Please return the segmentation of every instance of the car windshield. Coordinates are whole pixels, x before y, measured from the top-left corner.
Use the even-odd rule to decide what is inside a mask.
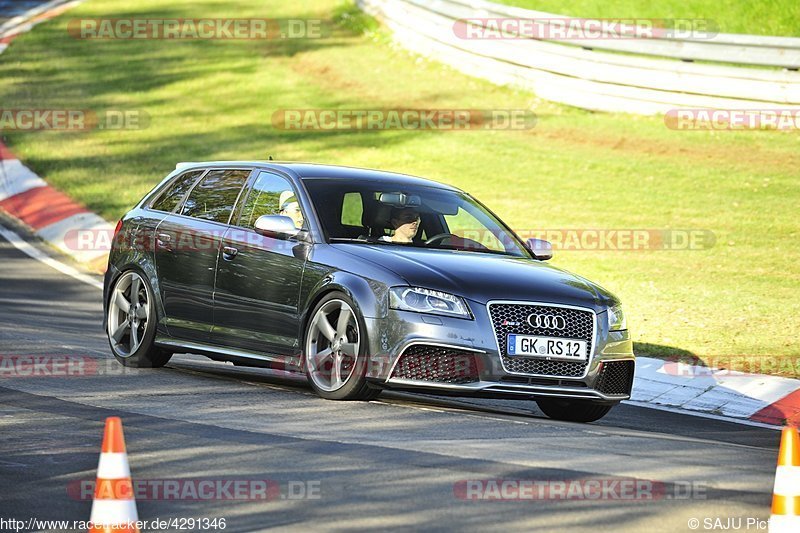
[[[519,238],[488,210],[467,194],[442,188],[378,181],[313,178],[305,178],[304,182],[329,242],[348,242],[419,247],[489,253],[526,257],[531,257]]]

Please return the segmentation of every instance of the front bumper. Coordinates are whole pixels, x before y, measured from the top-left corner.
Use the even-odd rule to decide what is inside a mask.
[[[600,403],[617,403],[630,397],[635,363],[629,331],[608,331],[604,315],[595,313],[591,353],[583,373],[578,376],[543,375],[508,371],[504,364],[487,307],[470,302],[475,320],[468,320],[392,310],[386,319],[368,319],[369,341],[372,355],[367,376],[375,386],[443,395],[532,399],[539,397],[554,397],[587,400]],[[407,364],[407,357],[423,357],[435,363],[422,370]],[[545,304],[556,308],[560,304]]]

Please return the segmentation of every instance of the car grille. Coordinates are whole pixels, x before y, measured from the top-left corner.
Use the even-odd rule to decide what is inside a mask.
[[[635,365],[634,361],[630,360],[624,361],[615,361],[603,362],[599,377],[596,385],[596,389],[603,394],[612,395],[629,395],[631,391],[633,381]]]
[[[463,384],[478,381],[479,379],[478,364],[474,353],[460,350],[432,345],[417,344],[409,347],[402,353],[391,376],[392,378],[443,383]]]
[[[571,377],[582,377],[590,361],[576,361],[550,360],[528,357],[508,357],[507,352],[507,334],[512,333],[527,335],[537,335],[587,340],[590,359],[593,349],[594,313],[590,311],[552,306],[509,303],[494,303],[489,305],[489,312],[494,328],[503,366],[508,372],[542,376]],[[526,318],[533,313],[565,318],[566,327],[562,330],[532,327]]]

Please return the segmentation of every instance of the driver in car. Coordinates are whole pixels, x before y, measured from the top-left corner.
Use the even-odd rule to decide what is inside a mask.
[[[411,243],[413,238],[415,237],[419,229],[420,221],[420,216],[418,210],[411,208],[393,208],[390,215],[390,224],[395,233],[391,236],[383,236],[379,240],[396,243]]]
[[[279,199],[280,210],[279,215],[291,218],[296,228],[301,229],[303,225],[304,221],[303,215],[300,209],[299,203],[296,198],[293,191],[286,190],[281,193]]]

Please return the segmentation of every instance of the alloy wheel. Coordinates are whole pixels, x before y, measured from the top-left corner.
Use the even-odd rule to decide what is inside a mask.
[[[139,349],[143,342],[150,314],[150,303],[147,287],[140,275],[135,272],[127,272],[121,276],[115,285],[109,300],[108,315],[108,335],[114,352],[121,357],[129,357]]]
[[[349,304],[339,299],[332,299],[320,307],[311,320],[306,341],[306,361],[311,379],[319,389],[330,392],[335,391],[343,387],[354,373],[360,347],[360,335],[358,321],[353,310]]]

